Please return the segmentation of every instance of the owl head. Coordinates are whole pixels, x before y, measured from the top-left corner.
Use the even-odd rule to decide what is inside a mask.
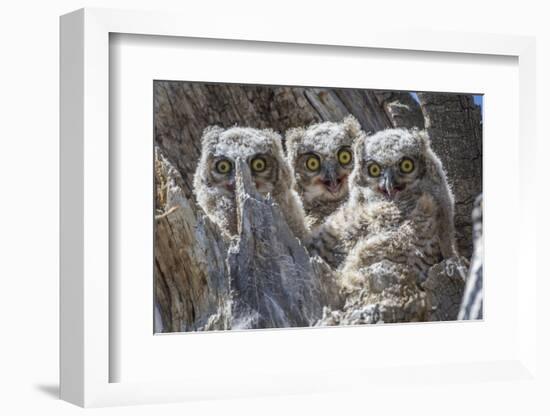
[[[352,171],[354,165],[353,144],[358,138],[364,135],[358,122],[353,116],[349,115],[340,122],[325,122],[312,125],[307,128],[296,128],[288,130],[286,134],[287,158],[294,172],[297,191],[301,194],[305,203],[324,202],[331,202],[341,200],[348,196],[348,178]]]
[[[234,127],[226,129],[216,126],[211,126],[204,130],[202,138],[202,148],[201,157],[195,178],[195,191],[206,190],[214,191],[218,195],[233,196],[235,188],[235,168],[237,159],[242,159],[248,165],[257,190],[264,195],[269,193],[276,194],[284,189],[284,184],[289,187],[288,182],[291,178],[290,169],[284,157],[280,135],[269,129],[262,130],[246,127]]]
[[[367,197],[397,201],[417,192],[425,186],[427,180],[439,180],[437,164],[442,164],[431,149],[427,132],[416,129],[387,129],[366,137],[356,143],[354,147],[354,153],[356,160],[355,167],[350,179],[351,187],[360,192],[366,193]]]

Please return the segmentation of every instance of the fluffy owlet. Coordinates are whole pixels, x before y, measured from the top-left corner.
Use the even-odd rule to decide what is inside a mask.
[[[350,181],[350,196],[347,202],[329,218],[314,237],[314,246],[332,266],[338,267],[359,242],[364,245],[367,238],[383,240],[383,244],[376,244],[376,250],[367,250],[362,254],[381,258],[394,258],[414,266],[423,275],[433,265],[444,259],[456,256],[454,220],[454,199],[440,160],[431,149],[427,132],[414,129],[388,129],[358,140],[354,147],[355,165]],[[404,245],[402,239],[410,240]]]
[[[348,180],[353,168],[353,152],[352,147],[355,140],[364,135],[358,122],[352,115],[345,117],[341,123],[325,122],[313,125],[308,128],[300,128],[290,129],[286,135],[287,158],[295,176],[295,188],[302,200],[310,225],[315,227],[323,223],[327,216],[334,212],[348,197]]]
[[[299,198],[293,189],[293,180],[290,169],[284,155],[281,143],[282,139],[280,135],[269,129],[260,130],[246,127],[234,127],[227,129],[212,125],[204,130],[202,138],[202,152],[194,178],[194,191],[199,204],[205,212],[220,228],[227,238],[237,235],[237,218],[235,198],[235,168],[237,159],[242,159],[249,167],[257,191],[264,196],[270,194],[281,210],[295,236],[301,239],[306,237],[305,215]]]

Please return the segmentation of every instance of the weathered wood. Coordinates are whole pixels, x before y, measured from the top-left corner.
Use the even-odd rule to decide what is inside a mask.
[[[228,263],[231,277],[232,307],[231,329],[256,328],[272,328],[310,326],[321,317],[321,284],[304,246],[292,233],[278,207],[271,198],[264,199],[254,188],[248,166],[241,160],[237,165],[237,206],[239,221],[239,236],[229,248]]]
[[[393,127],[411,128],[416,127],[420,129],[424,129],[425,125],[424,117],[422,111],[418,102],[412,97],[410,93],[405,92],[387,91],[376,91],[374,93],[379,103],[385,111],[388,118],[391,122]]]
[[[431,138],[432,148],[441,160],[447,172],[449,181],[455,197],[455,222],[458,248],[461,255],[469,259],[472,252],[472,224],[471,215],[474,199],[482,191],[482,136],[481,113],[479,107],[475,105],[472,95],[429,93],[418,93],[420,103],[426,122],[426,126]]]
[[[323,313],[323,318],[317,322],[317,326],[350,325],[388,323],[416,322],[429,320],[431,307],[430,300],[424,291],[420,289],[416,283],[416,274],[398,266],[382,260],[380,263],[371,265],[366,271],[369,275],[370,282],[369,287],[361,287],[346,293],[344,306],[340,309],[324,308]]]
[[[430,268],[427,279],[418,287],[416,273],[408,273],[407,269],[392,264],[386,260],[380,261],[381,268],[376,264],[372,265],[367,272],[371,281],[369,287],[362,287],[347,293],[345,305],[340,310],[328,307],[324,308],[322,319],[316,323],[319,326],[348,325],[407,322],[456,320],[458,315],[464,290],[465,268],[463,259],[449,259],[435,265]],[[376,269],[385,271],[381,276]]]
[[[155,226],[155,248],[154,252],[155,262],[155,303],[163,325],[155,328],[156,332],[174,332],[204,329],[212,315],[225,308],[225,303],[229,300],[228,275],[225,264],[226,248],[215,225],[190,203],[183,193],[183,182],[180,174],[162,155],[157,148],[155,154],[156,209]]]
[[[456,320],[459,312],[464,290],[467,269],[465,260],[461,258],[449,259],[435,265],[429,270],[427,279],[421,285],[427,294],[431,308],[429,320],[434,321],[443,321]]]
[[[474,209],[472,214],[473,224],[474,252],[472,258],[463,298],[458,319],[462,320],[479,319],[483,319],[483,257],[484,253],[483,244],[483,204],[482,195],[479,195],[474,204]]]
[[[394,126],[391,119],[386,113],[383,107],[375,93],[367,90],[337,89],[319,88],[303,88],[297,89],[302,92],[312,107],[319,115],[321,121],[330,121],[339,122],[345,117],[350,114],[354,115],[361,125],[364,130],[368,132],[373,132]]]

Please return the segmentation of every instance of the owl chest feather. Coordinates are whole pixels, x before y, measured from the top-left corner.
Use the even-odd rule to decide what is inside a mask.
[[[414,268],[419,274],[421,280],[426,277],[429,269],[434,265],[440,262],[443,258],[441,248],[438,228],[438,223],[437,206],[433,198],[427,196],[423,196],[408,213],[408,220],[411,224],[413,232],[413,237],[411,241],[411,249],[407,258],[408,264]]]
[[[342,243],[344,251],[349,252],[360,240],[367,239],[379,240],[381,242],[374,245],[378,248],[372,253],[372,261],[377,257],[391,259],[394,263],[405,264],[412,267],[422,275],[426,274],[430,267],[439,262],[442,258],[438,233],[438,218],[436,214],[437,208],[434,199],[427,195],[414,195],[395,201],[380,204],[366,205],[367,209],[362,213],[357,210],[351,210],[346,214],[351,225],[346,231],[344,240]]]
[[[308,203],[304,203],[304,208],[310,224],[313,227],[321,225],[325,220],[329,216],[338,209],[341,204],[341,201],[313,201]]]

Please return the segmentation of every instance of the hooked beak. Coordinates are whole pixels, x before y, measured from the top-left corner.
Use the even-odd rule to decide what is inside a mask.
[[[394,174],[391,169],[386,169],[383,174],[382,179],[379,185],[380,191],[386,194],[391,200],[399,190],[402,190],[398,187],[396,187]]]
[[[328,167],[323,174],[322,181],[324,185],[330,193],[335,194],[339,192],[341,187],[342,181],[338,176],[335,169],[331,167]]]

